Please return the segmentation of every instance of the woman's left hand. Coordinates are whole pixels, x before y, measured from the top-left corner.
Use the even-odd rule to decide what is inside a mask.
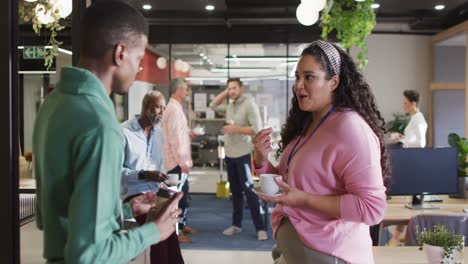
[[[291,187],[285,182],[279,178],[275,178],[276,183],[279,185],[280,189],[282,189],[283,193],[282,195],[276,197],[272,197],[261,195],[259,195],[259,198],[267,202],[276,203],[287,206],[294,207],[303,207],[307,198],[308,194],[305,192],[298,189],[294,187]]]

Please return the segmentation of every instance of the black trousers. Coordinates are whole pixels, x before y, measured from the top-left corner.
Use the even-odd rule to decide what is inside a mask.
[[[182,189],[182,193],[183,191],[184,195],[179,202],[179,203],[178,207],[182,210],[182,214],[180,218],[179,225],[179,230],[181,230],[185,227],[187,220],[187,209],[189,206],[188,202],[189,188],[189,183],[188,179],[183,183]],[[167,172],[167,174],[175,173],[179,174],[179,179],[181,179],[181,175],[182,171],[180,166],[178,166]]]
[[[265,230],[264,224],[260,214],[259,199],[257,195],[253,191],[253,182],[251,172],[251,158],[249,154],[236,158],[226,157],[226,161],[228,178],[232,195],[233,208],[232,225],[239,227],[242,227],[243,210],[243,204],[244,200],[243,195],[245,194],[246,198],[256,230]]]

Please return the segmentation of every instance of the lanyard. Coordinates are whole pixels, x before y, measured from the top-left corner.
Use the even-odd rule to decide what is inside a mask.
[[[298,146],[304,135],[305,134],[302,134],[294,146],[288,157],[286,168],[285,171],[287,175],[288,172],[290,163],[292,159],[295,155],[307,142],[318,129],[330,115],[333,111],[334,111],[335,107],[333,104],[332,106],[328,111],[324,117],[322,117],[319,123],[309,135],[305,140],[303,144],[298,147]]]

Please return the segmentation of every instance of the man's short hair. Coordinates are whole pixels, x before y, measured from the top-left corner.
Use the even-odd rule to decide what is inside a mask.
[[[185,79],[183,78],[175,78],[171,80],[169,86],[169,90],[171,95],[175,93],[179,87],[183,87],[186,83]]]
[[[239,79],[241,78],[235,77],[231,78],[230,77],[227,81],[227,85],[231,82],[237,82],[240,87],[244,86],[243,85],[242,81]]]
[[[115,1],[101,1],[92,5],[86,9],[82,24],[80,44],[80,48],[81,56],[96,58],[101,58],[109,49],[113,49],[117,44],[122,43],[133,44],[142,35],[148,36],[148,25],[142,14],[135,8],[123,2],[114,0]]]
[[[405,90],[403,94],[408,100],[408,101],[412,102],[416,102],[416,104],[419,104],[420,97],[419,92],[418,92],[414,90]]]
[[[163,94],[160,92],[155,90],[151,90],[145,95],[142,101],[142,110],[149,106],[150,104],[151,106],[154,102],[156,100],[159,98],[164,98]]]

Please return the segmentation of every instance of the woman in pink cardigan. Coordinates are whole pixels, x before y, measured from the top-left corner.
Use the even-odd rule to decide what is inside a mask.
[[[386,202],[384,179],[390,172],[388,157],[383,138],[385,132],[384,121],[377,107],[371,90],[349,55],[336,45],[322,41],[315,41],[303,51],[297,66],[292,104],[287,121],[281,132],[282,139],[278,151],[281,157],[277,167],[272,166],[267,159],[271,147],[270,140],[271,128],[264,129],[257,134],[254,140],[255,150],[255,165],[257,173],[274,173],[283,176],[277,182],[283,191],[282,195],[275,197],[259,196],[265,201],[278,203],[272,213],[272,224],[277,245],[274,251],[275,263],[287,264],[308,263],[320,264],[337,263],[355,263],[360,264],[373,263],[372,244],[368,226],[379,223],[383,218]]]

